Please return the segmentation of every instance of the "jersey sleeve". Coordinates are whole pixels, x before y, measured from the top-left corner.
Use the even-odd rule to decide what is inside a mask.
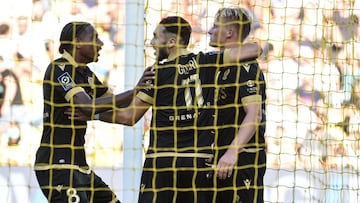
[[[100,81],[96,75],[97,74],[92,73],[94,80],[95,87],[93,87],[94,89],[95,94],[96,92],[95,96],[96,98],[100,97],[104,97],[113,95],[112,91]]]
[[[263,75],[260,68],[259,67],[256,63],[246,63],[241,66],[240,89],[241,101],[243,105],[247,105],[252,103],[256,103],[260,104],[262,101],[262,90],[264,87],[265,82],[264,79]]]
[[[78,93],[83,91],[85,90],[81,87],[76,85],[75,80],[74,82],[74,77],[71,72],[64,70],[62,70],[58,65],[54,65],[56,66],[52,69],[52,80],[50,80],[54,83],[55,91],[61,93],[67,101],[70,101],[73,96]]]
[[[226,52],[222,50],[218,51],[213,51],[206,53],[199,52],[199,56],[201,57],[205,57],[206,63],[200,64],[203,66],[206,64],[211,67],[221,65],[221,66],[225,63],[225,59],[226,55],[225,54]],[[201,58],[200,61],[201,63]]]
[[[139,91],[136,96],[138,98],[144,102],[151,104],[155,103],[154,102],[154,88],[146,87],[148,88],[144,88]],[[150,85],[154,86],[154,82],[156,81],[153,80],[149,80],[147,81]]]

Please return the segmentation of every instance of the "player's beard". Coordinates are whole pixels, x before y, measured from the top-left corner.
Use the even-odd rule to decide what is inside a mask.
[[[168,58],[169,54],[166,47],[160,47],[162,48],[158,48],[157,57],[157,61],[161,61]]]

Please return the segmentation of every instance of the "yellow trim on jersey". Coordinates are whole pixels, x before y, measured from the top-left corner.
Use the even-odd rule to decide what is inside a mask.
[[[150,104],[153,104],[153,97],[151,97],[143,92],[141,92],[141,91],[137,93],[136,97],[137,97],[143,101]]]
[[[91,173],[91,169],[89,169],[81,168],[80,166],[68,164],[54,164],[52,165],[35,166],[34,165],[34,170],[40,171],[54,169],[72,169],[77,170],[82,173],[89,174]]]
[[[249,104],[261,104],[262,100],[262,99],[261,95],[250,95],[252,96],[248,96],[241,99],[243,100],[241,100],[244,106],[248,105]]]
[[[224,64],[229,63],[230,63],[230,49],[224,49],[223,58],[223,62]]]
[[[68,52],[64,50],[64,54],[63,52],[62,57],[66,59],[67,61],[68,59],[69,64],[70,62],[72,66],[77,67],[78,67],[78,64],[75,60]]]
[[[238,153],[246,152],[247,153],[255,153],[263,150],[265,148],[241,148]]]
[[[159,153],[146,154],[146,158],[150,158],[165,157],[185,157],[202,158],[213,158],[213,154],[201,153],[186,153],[168,152],[157,152]]]
[[[74,95],[80,92],[85,92],[85,90],[81,87],[75,87],[73,88],[66,93],[65,98],[68,102],[72,99]]]

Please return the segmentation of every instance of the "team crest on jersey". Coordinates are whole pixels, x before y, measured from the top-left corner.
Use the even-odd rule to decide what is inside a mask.
[[[247,86],[250,87],[256,86],[255,85],[255,84],[253,80],[248,80],[247,82]]]
[[[74,84],[74,83],[69,73],[68,72],[64,72],[64,73],[57,78],[57,79],[65,91],[66,91],[72,88]]]
[[[222,80],[227,80],[228,76],[230,73],[230,69],[227,69],[224,73],[222,77]]]

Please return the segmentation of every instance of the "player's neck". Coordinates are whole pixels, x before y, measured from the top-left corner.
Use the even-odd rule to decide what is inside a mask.
[[[167,61],[170,61],[182,55],[186,55],[190,53],[186,48],[181,48],[177,49],[173,52],[170,53],[167,59],[169,60]]]
[[[238,47],[240,43],[239,41],[227,41],[224,45],[223,49],[227,49],[234,48]]]

